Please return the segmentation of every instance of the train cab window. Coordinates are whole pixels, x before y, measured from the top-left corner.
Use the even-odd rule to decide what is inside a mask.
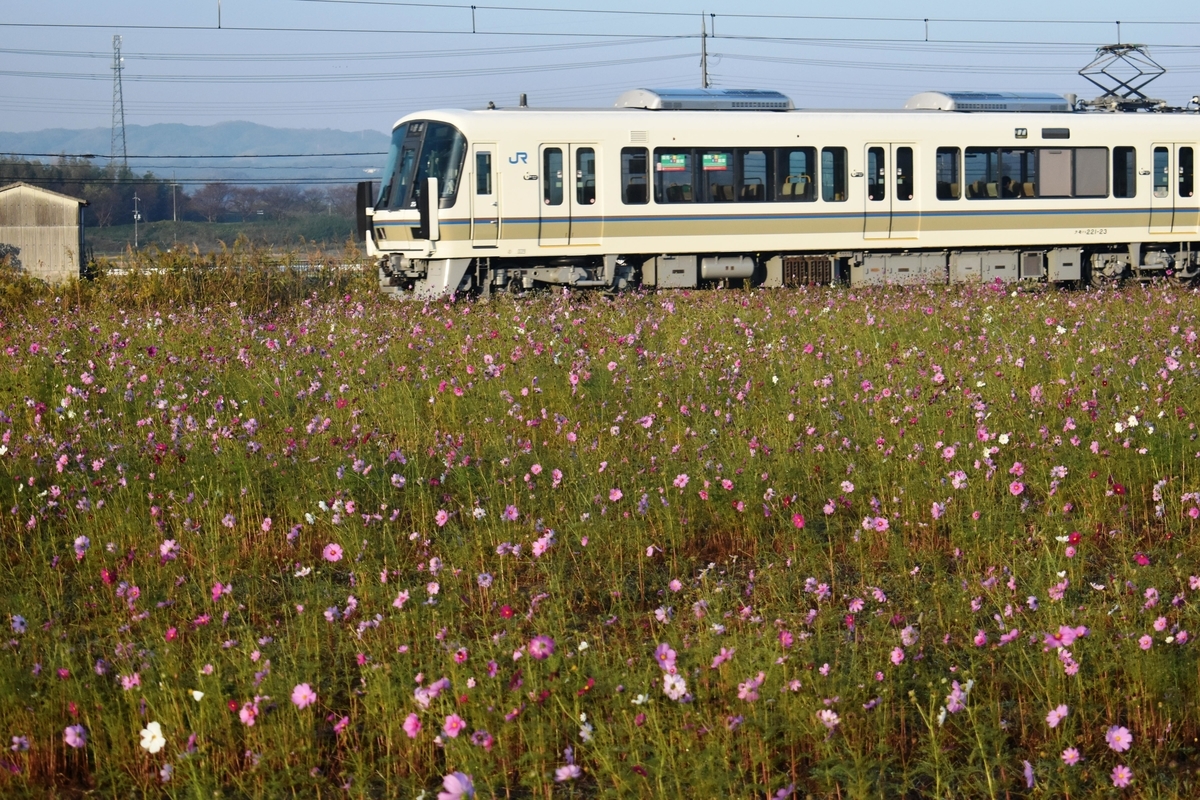
[[[1153,168],[1154,196],[1158,198],[1166,198],[1169,194],[1169,184],[1170,180],[1169,169],[1169,152],[1167,147],[1156,147],[1153,154],[1154,164]]]
[[[674,151],[655,149],[655,202],[661,203],[695,202],[693,167],[693,156],[690,150]]]
[[[564,199],[563,180],[563,154],[561,148],[546,148],[543,153],[543,174],[544,204],[554,206],[563,204]]]
[[[1179,192],[1178,196],[1182,198],[1192,197],[1194,188],[1194,153],[1192,147],[1188,146],[1179,148],[1178,154]]]
[[[701,151],[699,158],[701,169],[701,191],[697,198],[704,202],[731,202],[735,201],[733,158],[732,151]]]
[[[881,147],[869,147],[867,153],[867,163],[866,170],[868,199],[872,201],[883,201],[886,197],[886,175],[885,150]]]
[[[645,204],[649,202],[648,187],[648,149],[628,147],[621,150],[621,160],[622,200],[624,204]]]
[[[896,199],[902,201],[909,201],[913,199],[914,191],[914,163],[913,148],[907,147],[897,147],[895,152],[896,170]]]
[[[1120,198],[1131,198],[1136,196],[1136,148],[1123,146],[1113,148],[1113,196]]]
[[[476,152],[476,195],[492,195],[492,165],[490,152]]]
[[[776,187],[776,200],[788,202],[811,202],[817,200],[817,178],[818,174],[815,148],[805,147],[799,148],[777,150],[777,169],[778,183]]]
[[[959,170],[960,149],[956,147],[939,147],[936,152],[935,176],[937,196],[939,200],[958,200],[961,196],[960,169]]]
[[[594,148],[577,148],[576,153],[576,202],[585,206],[596,203],[596,162]]]
[[[842,147],[826,147],[821,150],[821,167],[820,174],[822,189],[822,199],[826,202],[842,202],[848,200],[847,149]]]
[[[767,200],[767,189],[770,184],[768,151],[758,150],[739,150],[738,155],[740,170],[740,179],[738,187],[738,201],[743,202],[759,202]]]

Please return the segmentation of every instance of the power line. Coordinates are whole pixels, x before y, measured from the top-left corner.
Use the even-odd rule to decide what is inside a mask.
[[[250,75],[128,75],[123,80],[150,83],[228,83],[237,84],[260,83],[355,83],[471,76],[480,73],[478,68],[413,72],[364,73],[342,74]],[[489,74],[513,74],[549,72],[658,62],[695,57],[690,53],[584,62],[528,65],[489,68]],[[107,76],[91,73],[69,73],[11,70],[0,70],[0,75],[37,78],[79,80],[107,80]]]
[[[385,156],[387,152],[364,151],[360,152],[328,153],[255,154],[203,155],[130,155],[129,159],[137,160],[158,159],[231,159],[254,158],[317,158],[367,156]],[[58,153],[4,153],[0,152],[0,156],[68,158],[89,159],[99,157],[95,154],[89,153],[72,154]]]

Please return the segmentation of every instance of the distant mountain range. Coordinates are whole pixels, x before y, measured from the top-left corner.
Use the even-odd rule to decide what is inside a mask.
[[[350,183],[379,178],[389,141],[388,132],[367,130],[352,132],[329,129],[295,129],[275,128],[248,122],[235,121],[206,126],[176,124],[130,125],[125,129],[130,168],[139,175],[151,170],[157,177],[174,178],[185,186],[215,181],[324,183],[335,181]],[[52,162],[57,155],[94,154],[97,166],[108,164],[111,144],[111,130],[105,127],[81,130],[55,129],[16,133],[0,132],[0,156],[21,153],[55,154],[30,160]],[[373,153],[379,155],[315,157],[333,153]],[[225,158],[164,158],[160,156],[221,156]],[[265,155],[290,155],[286,158],[261,158]]]

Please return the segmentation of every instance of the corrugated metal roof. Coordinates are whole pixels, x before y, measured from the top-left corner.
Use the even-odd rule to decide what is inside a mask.
[[[0,193],[18,188],[23,187],[60,198],[66,199],[85,206],[89,205],[88,201],[78,198],[73,197],[24,182],[16,182],[4,186],[0,186]]]

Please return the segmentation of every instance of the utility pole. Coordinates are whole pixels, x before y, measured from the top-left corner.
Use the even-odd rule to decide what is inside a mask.
[[[177,184],[174,171],[173,171],[171,187],[172,187],[173,226],[172,224],[173,240],[173,246],[177,246],[177,213],[176,192]]]
[[[133,216],[135,225],[135,235],[134,250],[138,250],[138,223],[141,217],[138,205],[140,199],[135,192],[133,198],[135,205]]]
[[[708,89],[710,85],[707,64],[707,49],[706,45],[707,39],[707,35],[704,12],[702,10],[701,19],[702,24],[701,39],[701,60],[702,82],[702,88]]]

